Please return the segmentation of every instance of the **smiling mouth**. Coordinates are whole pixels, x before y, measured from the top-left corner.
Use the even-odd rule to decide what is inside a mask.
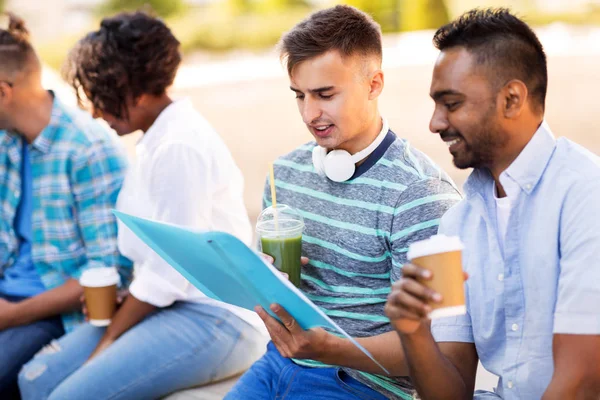
[[[454,145],[459,143],[462,139],[461,138],[457,138],[450,141],[447,141],[445,142],[448,147],[452,147]]]

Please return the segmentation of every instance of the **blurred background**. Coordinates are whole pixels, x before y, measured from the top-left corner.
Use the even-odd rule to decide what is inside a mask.
[[[245,200],[252,220],[259,212],[263,186],[269,162],[312,138],[301,121],[288,80],[274,47],[280,35],[312,11],[339,3],[329,0],[0,0],[0,7],[15,12],[25,19],[32,33],[34,43],[46,66],[45,77],[46,85],[57,90],[60,96],[74,102],[70,89],[61,82],[58,72],[68,51],[85,33],[97,28],[101,18],[124,10],[147,9],[164,18],[182,43],[184,62],[171,91],[174,97],[188,96],[224,138],[246,178]],[[453,168],[447,149],[437,136],[429,133],[428,122],[434,105],[428,96],[431,71],[437,54],[431,43],[434,30],[470,8],[489,6],[509,6],[536,28],[549,56],[549,91],[547,105],[547,118],[557,136],[567,136],[600,154],[600,140],[596,139],[594,119],[599,109],[596,97],[600,87],[600,0],[522,0],[500,1],[452,0],[349,0],[344,2],[370,13],[382,26],[384,33],[384,66],[386,84],[380,103],[382,112],[396,133],[410,141],[444,167],[460,186],[469,172]],[[131,154],[139,133],[123,138]]]
[[[34,43],[45,64],[45,84],[68,102],[75,102],[73,94],[61,80],[58,71],[70,47],[89,30],[96,29],[101,18],[120,11],[146,8],[164,18],[182,43],[184,61],[171,92],[175,98],[188,96],[222,136],[233,154],[246,179],[245,201],[253,222],[260,210],[263,186],[269,162],[311,139],[297,111],[293,93],[288,88],[289,82],[274,47],[280,35],[312,11],[339,3],[326,0],[0,0],[0,7],[13,11],[25,19],[32,33]],[[546,116],[556,136],[566,136],[600,155],[600,142],[595,119],[600,110],[597,100],[600,87],[600,0],[522,0],[500,1],[448,0],[350,0],[343,3],[354,5],[371,14],[382,26],[384,33],[384,57],[385,87],[380,103],[381,112],[397,135],[407,139],[441,165],[461,187],[469,172],[454,169],[446,146],[427,129],[433,105],[428,95],[431,72],[437,53],[430,42],[435,29],[473,7],[509,6],[534,26],[547,52],[549,61],[549,87]],[[495,381],[494,377],[480,371],[477,387],[490,389]],[[140,133],[136,133],[122,139],[131,155]]]

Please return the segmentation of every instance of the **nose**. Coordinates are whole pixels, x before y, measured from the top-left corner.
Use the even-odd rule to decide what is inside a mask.
[[[447,118],[446,112],[440,106],[436,105],[432,116],[430,121],[429,128],[432,133],[439,133],[449,128],[449,124]]]
[[[307,96],[302,103],[301,108],[302,117],[305,124],[310,124],[317,120],[321,117],[322,113],[318,101],[312,100]]]

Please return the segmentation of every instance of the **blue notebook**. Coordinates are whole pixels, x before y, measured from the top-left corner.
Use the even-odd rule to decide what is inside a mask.
[[[234,236],[221,232],[198,232],[174,225],[157,222],[114,211],[115,215],[145,243],[203,293],[213,299],[254,311],[255,306],[260,305],[272,315],[269,306],[274,303],[280,304],[298,323],[304,330],[316,327],[325,327],[347,338],[387,374],[388,372],[370,353],[343,330],[271,265],[263,260],[259,255]]]

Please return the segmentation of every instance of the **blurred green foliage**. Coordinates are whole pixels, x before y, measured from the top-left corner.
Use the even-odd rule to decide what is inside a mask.
[[[133,11],[146,8],[161,17],[168,17],[184,10],[184,0],[108,0],[103,4],[102,4],[99,10],[102,15],[110,14],[122,11]]]
[[[376,21],[380,23],[383,32],[394,32],[437,28],[450,21],[449,14],[444,0],[348,0],[343,2],[356,7],[370,14]]]
[[[119,11],[145,8],[152,9],[155,14],[162,16],[181,42],[183,50],[186,54],[199,50],[223,52],[236,49],[261,50],[272,46],[277,43],[282,33],[290,29],[315,9],[315,2],[310,0],[222,0],[206,6],[194,7],[185,5],[186,0],[106,0],[98,17],[111,15]],[[471,8],[479,0],[325,0],[318,4],[322,7],[343,3],[353,5],[372,15],[386,33],[424,29],[436,29],[462,12]],[[557,21],[575,24],[600,24],[600,8],[589,7],[588,12],[553,14],[544,13],[534,10],[534,0],[510,0],[519,5],[516,9],[531,25],[539,25]],[[68,51],[86,31],[74,33],[37,45],[38,51],[45,62],[56,68],[60,67]],[[482,2],[490,5],[498,5],[501,0],[489,0]],[[97,29],[99,18],[87,30]],[[0,0],[1,8],[5,0]]]

